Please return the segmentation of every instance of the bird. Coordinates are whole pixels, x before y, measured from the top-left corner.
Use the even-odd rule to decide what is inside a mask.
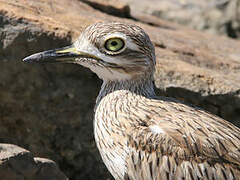
[[[240,129],[227,121],[202,109],[195,106],[170,97],[161,96],[157,96],[154,91],[154,80],[153,76],[155,71],[156,59],[154,46],[146,32],[140,27],[134,24],[129,24],[121,22],[98,22],[87,27],[73,44],[66,47],[45,51],[31,55],[23,59],[24,62],[35,62],[42,63],[46,62],[73,63],[81,65],[90,69],[103,81],[96,103],[94,111],[94,135],[96,144],[104,163],[109,171],[116,180],[177,180],[181,179],[186,180],[233,180],[240,179]]]

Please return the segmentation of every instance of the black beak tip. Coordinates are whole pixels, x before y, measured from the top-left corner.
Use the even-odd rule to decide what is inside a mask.
[[[33,61],[29,58],[29,57],[25,57],[22,61],[26,63],[29,63]]]
[[[40,61],[41,57],[41,54],[39,53],[35,54],[34,54],[24,58],[22,61],[28,63],[36,62]]]

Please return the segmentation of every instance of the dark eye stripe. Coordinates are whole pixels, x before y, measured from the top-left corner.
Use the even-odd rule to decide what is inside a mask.
[[[124,58],[129,59],[138,59],[139,58],[140,59],[144,57],[145,57],[143,53],[141,53],[141,52],[126,48],[124,52],[125,53],[121,53]]]

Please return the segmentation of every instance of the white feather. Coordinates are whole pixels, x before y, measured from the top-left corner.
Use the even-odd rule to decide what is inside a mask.
[[[150,130],[155,134],[161,134],[165,133],[165,131],[157,125],[153,125],[149,126]]]

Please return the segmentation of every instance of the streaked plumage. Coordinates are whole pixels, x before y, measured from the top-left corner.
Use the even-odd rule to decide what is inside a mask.
[[[26,61],[52,61],[55,59],[59,61],[69,62],[69,56],[71,62],[80,64],[89,68],[103,79],[103,84],[96,103],[94,122],[94,129],[95,139],[102,158],[105,164],[115,179],[147,180],[190,179],[225,179],[229,180],[234,179],[240,179],[240,129],[228,122],[218,117],[198,108],[185,104],[174,99],[163,97],[156,97],[153,88],[153,77],[155,62],[155,57],[154,48],[147,34],[140,28],[136,26],[122,23],[110,22],[112,23],[98,23],[88,27],[70,49],[66,48],[35,54],[23,60]],[[110,39],[115,42],[106,47],[106,42]]]

